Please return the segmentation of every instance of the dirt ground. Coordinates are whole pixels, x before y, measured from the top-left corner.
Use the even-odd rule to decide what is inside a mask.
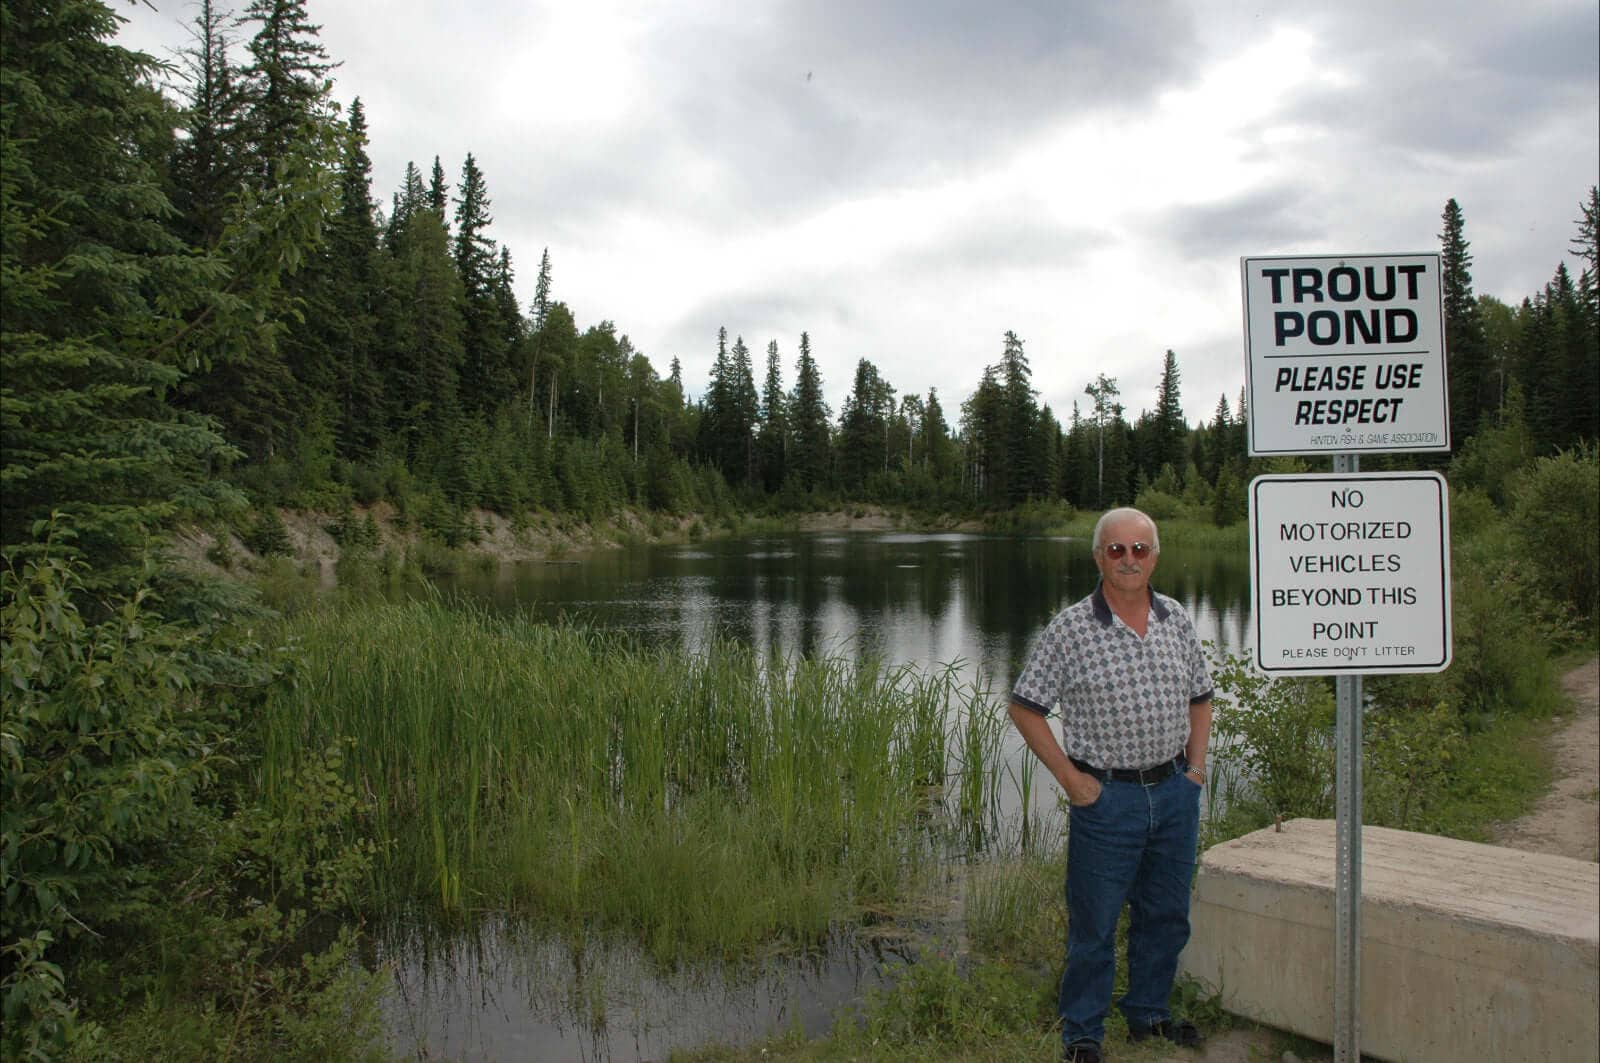
[[[1568,672],[1561,681],[1572,709],[1558,720],[1548,740],[1553,760],[1552,788],[1528,815],[1505,824],[1492,833],[1496,844],[1519,850],[1560,855],[1588,861],[1600,860],[1600,658],[1594,658]],[[1175,1050],[1160,1058],[1159,1063],[1293,1063],[1297,1059],[1309,1062],[1333,1059],[1331,1047],[1291,1053],[1282,1047],[1287,1036],[1268,1030],[1231,1030],[1210,1039],[1202,1052]]]
[[[1571,670],[1563,679],[1563,687],[1570,700],[1572,712],[1560,722],[1551,739],[1554,777],[1552,788],[1528,815],[1504,825],[1493,834],[1496,844],[1520,850],[1561,855],[1588,861],[1600,861],[1600,657]]]

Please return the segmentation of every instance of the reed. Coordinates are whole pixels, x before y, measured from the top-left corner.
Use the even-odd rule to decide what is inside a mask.
[[[384,855],[371,895],[375,907],[395,911],[420,906],[447,914],[516,910],[574,928],[602,928],[631,933],[662,963],[709,955],[732,956],[769,943],[809,947],[861,912],[894,906],[927,863],[997,833],[1001,723],[983,691],[959,683],[953,670],[928,672],[834,659],[766,660],[738,645],[718,644],[698,653],[638,647],[621,636],[500,615],[435,597],[421,601],[365,603],[301,614],[291,622],[299,667],[265,714],[263,785],[270,799],[288,782],[302,754],[340,736],[354,739],[346,770],[368,805],[358,828],[380,841]]]

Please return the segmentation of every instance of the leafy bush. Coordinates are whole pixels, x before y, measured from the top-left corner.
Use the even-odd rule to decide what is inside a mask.
[[[1144,512],[1157,522],[1185,515],[1186,507],[1182,499],[1151,487],[1140,491],[1136,497],[1134,506]]]
[[[1212,646],[1212,673],[1216,685],[1214,726],[1210,761],[1214,775],[1232,781],[1232,791],[1223,795],[1230,804],[1250,806],[1267,815],[1326,817],[1332,814],[1335,782],[1334,699],[1325,681],[1303,678],[1271,678],[1251,667],[1248,651],[1240,657]]]
[[[1524,472],[1513,492],[1512,518],[1518,552],[1524,553],[1538,543],[1538,563],[1532,566],[1533,584],[1542,595],[1569,604],[1578,615],[1592,620],[1600,615],[1600,454],[1592,447],[1540,459]],[[1554,554],[1544,544],[1554,537],[1565,546]]]
[[[194,819],[194,793],[213,779],[227,742],[218,721],[198,710],[183,662],[196,636],[148,614],[146,591],[110,603],[107,617],[96,624],[83,616],[73,598],[82,583],[74,566],[48,559],[0,571],[0,622],[3,626],[3,710],[0,747],[5,769],[0,835],[0,888],[6,897],[0,917],[1,980],[8,1051],[37,1052],[62,1047],[73,1038],[74,1013],[62,1005],[60,976],[43,958],[51,943],[74,940],[130,907],[156,903],[151,880],[136,856]]]

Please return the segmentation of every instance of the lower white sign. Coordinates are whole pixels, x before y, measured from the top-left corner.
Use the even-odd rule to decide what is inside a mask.
[[[1249,494],[1256,665],[1265,672],[1310,675],[1417,673],[1442,671],[1451,661],[1448,495],[1445,479],[1435,472],[1275,475],[1254,478]]]

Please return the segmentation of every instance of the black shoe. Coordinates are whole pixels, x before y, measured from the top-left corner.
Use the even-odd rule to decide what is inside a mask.
[[[1096,1041],[1078,1041],[1064,1046],[1062,1056],[1063,1063],[1102,1063],[1102,1056],[1100,1046]]]
[[[1150,1026],[1140,1027],[1130,1024],[1129,1030],[1131,1041],[1141,1042],[1154,1036],[1159,1036],[1177,1045],[1185,1047],[1198,1047],[1204,1043],[1204,1036],[1195,1025],[1186,1020],[1164,1019]]]

